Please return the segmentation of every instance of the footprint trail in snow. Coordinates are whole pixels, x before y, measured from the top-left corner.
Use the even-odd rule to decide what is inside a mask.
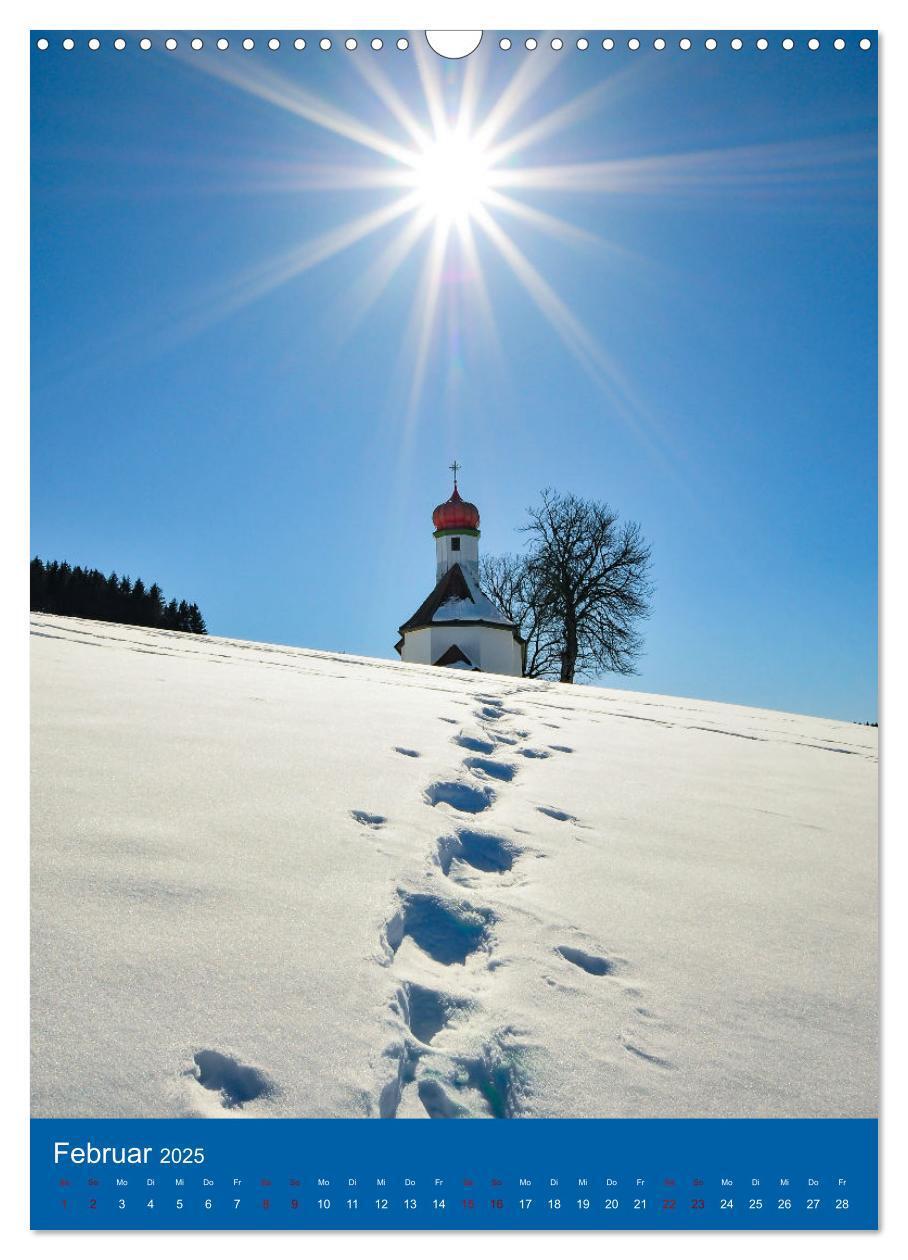
[[[524,864],[525,849],[500,828],[474,826],[471,818],[492,815],[504,792],[519,790],[520,764],[515,758],[543,762],[554,754],[574,752],[568,745],[529,746],[530,731],[514,724],[526,711],[508,708],[505,697],[483,694],[475,696],[475,731],[460,730],[450,742],[465,754],[455,775],[430,782],[422,792],[427,804],[446,814],[451,825],[435,839],[428,855],[433,865],[428,876],[396,891],[395,906],[383,929],[381,944],[386,963],[399,981],[388,1011],[396,1032],[381,1056],[378,1108],[380,1117],[465,1118],[469,1117],[508,1118],[525,1113],[532,1091],[531,1055],[525,1039],[496,1007],[495,973],[500,964],[498,930],[510,911],[495,899],[499,890],[512,884]],[[551,947],[563,966],[589,986],[613,983],[625,964],[604,954],[560,942]],[[638,1045],[636,1031],[623,1030],[621,1046],[639,1060],[661,1068],[671,1065]],[[556,823],[582,825],[570,812],[547,804],[534,807]],[[571,993],[572,980],[539,977]]]

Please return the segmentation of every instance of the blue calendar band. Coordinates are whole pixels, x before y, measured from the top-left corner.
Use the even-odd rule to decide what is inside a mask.
[[[31,1224],[34,1229],[590,1229],[869,1230],[877,1228],[877,1120],[549,1120],[432,1122],[347,1120],[38,1120],[31,1122]]]

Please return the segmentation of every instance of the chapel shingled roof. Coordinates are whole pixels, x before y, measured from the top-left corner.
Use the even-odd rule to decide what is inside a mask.
[[[442,604],[452,599],[472,601],[472,596],[460,565],[455,563],[440,579],[431,593],[410,618],[399,628],[401,633],[432,624],[434,614]]]
[[[488,624],[511,630],[515,637],[519,637],[516,625],[505,616],[479,587],[475,579],[458,564],[454,564],[442,576],[431,593],[419,608],[399,629],[401,634],[433,625],[456,623],[479,623]]]

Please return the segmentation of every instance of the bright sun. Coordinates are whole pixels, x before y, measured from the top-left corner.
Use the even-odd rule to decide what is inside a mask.
[[[303,161],[289,168],[290,188],[377,193],[370,204],[232,281],[216,308],[226,311],[255,300],[288,280],[369,239],[373,252],[350,299],[351,329],[373,307],[412,253],[419,251],[411,311],[403,342],[410,356],[408,422],[415,418],[434,353],[438,353],[443,308],[452,345],[476,341],[476,354],[492,353],[500,346],[493,295],[487,280],[496,266],[505,266],[571,354],[635,424],[639,408],[609,356],[524,249],[511,223],[566,244],[611,251],[620,262],[624,254],[593,232],[536,204],[534,192],[567,195],[627,192],[654,195],[693,185],[705,177],[704,188],[725,186],[714,177],[759,177],[750,164],[754,150],[714,150],[589,161],[546,161],[539,147],[601,105],[604,83],[542,113],[530,109],[536,92],[561,59],[536,57],[522,64],[494,96],[482,90],[482,62],[472,59],[461,79],[458,95],[449,89],[437,59],[413,45],[419,87],[398,86],[371,58],[352,60],[388,116],[353,113],[245,59],[192,56],[194,66],[374,155],[370,163],[339,157],[337,164]],[[788,175],[787,157],[781,155],[778,170]]]
[[[471,216],[482,204],[490,189],[490,168],[489,159],[484,147],[475,137],[458,130],[449,130],[435,136],[421,151],[413,169],[414,188],[425,210],[438,219],[462,220]]]

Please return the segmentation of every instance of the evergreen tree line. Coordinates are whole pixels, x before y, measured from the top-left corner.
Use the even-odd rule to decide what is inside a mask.
[[[167,603],[159,585],[155,583],[147,587],[141,579],[132,580],[127,576],[120,577],[113,571],[108,577],[96,569],[88,569],[54,561],[46,563],[36,556],[30,565],[31,611],[71,616],[201,634],[208,633],[205,621],[197,604],[172,599]]]

